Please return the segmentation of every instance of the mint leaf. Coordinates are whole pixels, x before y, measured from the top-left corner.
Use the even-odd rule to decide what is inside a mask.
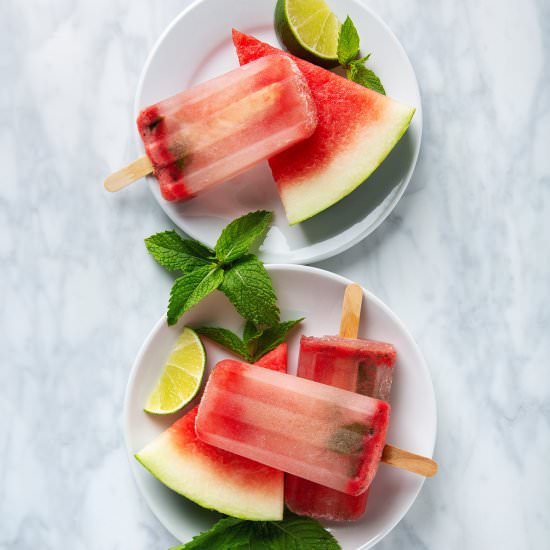
[[[219,290],[223,291],[242,317],[260,326],[272,326],[278,323],[280,314],[271,280],[262,262],[255,256],[250,254],[243,257],[225,271],[225,276]]]
[[[348,16],[340,28],[337,51],[338,62],[343,66],[347,66],[352,60],[356,58],[359,52],[360,39],[357,31],[350,17]]]
[[[367,55],[355,60],[350,63],[350,65],[357,64],[363,64],[370,58],[372,54],[371,53],[367,54]]]
[[[359,59],[355,59],[359,53],[360,39],[357,31],[352,21],[348,15],[340,30],[337,51],[338,61],[346,70],[346,76],[350,80],[384,95],[386,92],[380,80],[376,74],[365,66],[365,62],[369,59],[371,53]]]
[[[249,342],[257,339],[261,335],[263,331],[256,326],[252,321],[246,321],[243,333],[243,339],[245,343],[249,343]]]
[[[250,522],[231,517],[227,517],[218,521],[211,529],[196,536],[190,541],[185,544],[173,548],[170,550],[195,550],[212,549],[227,550],[246,547],[250,540],[251,528]]]
[[[204,298],[214,290],[221,285],[224,277],[223,270],[216,266],[204,266],[196,269],[178,278],[175,282],[171,290],[167,315],[169,325],[174,325],[185,312]]]
[[[270,521],[248,521],[227,517],[217,522],[210,530],[195,537],[189,542],[183,545],[172,548],[171,550],[297,550],[342,550],[335,538],[316,520],[288,513],[284,520],[278,522]]]
[[[187,271],[213,263],[214,251],[210,249],[198,241],[182,238],[174,231],[167,231],[155,234],[145,239],[145,244],[152,257],[162,266],[170,270],[178,270]]]
[[[385,89],[377,75],[363,64],[364,60],[370,58],[370,54],[362,59],[351,62],[346,72],[347,78],[365,87],[373,90],[384,95],[386,95]]]
[[[247,348],[248,353],[250,357],[251,362],[254,362],[253,359],[256,355],[257,346],[257,342],[258,338],[263,334],[263,330],[255,325],[252,321],[247,320],[244,327],[243,336],[243,340]]]
[[[225,227],[218,240],[215,247],[217,259],[222,263],[229,263],[239,258],[248,252],[249,248],[259,239],[265,235],[272,221],[273,213],[266,211],[256,211],[243,216],[235,220]]]
[[[362,450],[364,443],[364,438],[369,428],[360,422],[356,422],[342,426],[335,432],[331,435],[327,444],[328,449],[341,454],[351,454],[358,453]]]
[[[239,356],[246,361],[253,363],[257,361],[285,341],[289,332],[293,328],[304,319],[300,319],[282,322],[263,330],[259,328],[251,321],[247,321],[244,328],[242,340],[238,335],[227,329],[219,327],[210,327],[204,326],[193,329],[200,335],[207,337]]]
[[[292,320],[279,323],[278,324],[263,331],[263,333],[259,336],[255,342],[255,349],[253,353],[253,362],[255,362],[274,349],[280,344],[284,342],[287,338],[288,333],[305,318],[299,318],[301,319]]]
[[[252,358],[249,354],[245,344],[236,334],[229,330],[219,327],[199,327],[194,329],[200,336],[205,336],[220,345],[228,349],[245,360],[246,361],[251,362]]]
[[[272,539],[268,548],[271,550],[285,550],[289,549],[298,550],[341,550],[340,546],[332,534],[325,530],[319,522],[311,518],[303,517],[288,513],[282,522],[267,522],[272,531],[279,535]],[[260,546],[252,546],[255,548],[260,548]]]

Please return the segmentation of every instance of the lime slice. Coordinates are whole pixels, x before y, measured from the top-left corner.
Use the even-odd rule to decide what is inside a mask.
[[[275,28],[278,39],[290,53],[324,67],[333,67],[338,65],[337,56],[337,49],[339,33],[341,25],[324,0],[278,0],[275,10]]]
[[[178,411],[192,399],[198,391],[203,377],[206,360],[206,354],[200,338],[192,329],[186,327],[178,338],[167,360],[160,378],[156,386],[150,395],[145,406],[144,410],[149,413],[161,415],[168,414]]]

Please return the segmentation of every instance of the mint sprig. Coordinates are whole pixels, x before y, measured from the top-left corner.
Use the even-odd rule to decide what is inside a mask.
[[[195,537],[188,543],[172,548],[171,550],[237,550],[261,549],[266,550],[340,550],[341,548],[332,534],[325,530],[317,520],[288,513],[283,521],[249,521],[228,517],[220,520],[209,530]]]
[[[258,329],[254,324],[249,321],[245,324],[242,338],[233,332],[227,329],[219,327],[207,327],[205,326],[194,328],[197,333],[210,339],[229,350],[236,355],[248,362],[254,363],[286,340],[289,332],[303,320],[303,318],[281,322],[273,326],[266,329]]]
[[[195,332],[201,336],[204,336],[212,340],[223,347],[231,351],[231,352],[249,362],[254,362],[249,352],[245,341],[233,332],[228,329],[220,327],[213,327],[203,326],[194,328]]]
[[[348,16],[340,28],[337,51],[338,62],[344,67],[348,65],[352,60],[356,58],[359,52],[360,42],[359,35],[350,17]]]
[[[259,328],[251,321],[246,321],[243,331],[243,339],[245,343],[255,340],[262,334],[263,330]]]
[[[370,53],[362,58],[349,63],[349,67],[346,71],[347,78],[366,87],[385,95],[385,90],[378,76],[371,70],[366,67],[364,63],[371,55]]]
[[[345,68],[347,78],[363,86],[385,95],[385,90],[379,78],[372,70],[367,68],[365,65],[371,54],[369,54],[359,59],[356,59],[359,54],[360,42],[358,33],[349,15],[342,25],[340,29],[337,51],[338,63]]]
[[[253,254],[249,252],[266,233],[273,219],[272,213],[267,211],[256,211],[245,215],[233,221],[222,231],[214,250],[200,242],[192,239],[184,239],[174,231],[158,233],[145,239],[147,249],[156,262],[168,270],[182,272],[181,276],[177,278],[171,291],[167,316],[169,325],[174,325],[184,313],[216,289],[223,291],[240,314],[255,325],[261,328],[275,326],[279,321],[279,311],[275,294],[271,280],[261,261]]]
[[[254,357],[254,362],[277,347],[277,346],[285,341],[289,332],[297,325],[305,319],[303,317],[298,319],[281,322],[274,326],[270,327],[262,332],[263,333],[256,338],[248,342],[248,345],[255,346]]]

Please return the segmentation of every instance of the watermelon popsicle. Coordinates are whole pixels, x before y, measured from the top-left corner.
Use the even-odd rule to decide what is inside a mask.
[[[148,107],[140,112],[137,123],[147,154],[106,179],[105,186],[109,191],[116,191],[151,172],[156,176],[163,197],[169,201],[186,200],[245,171],[257,163],[278,153],[311,135],[317,124],[316,109],[305,80],[296,63],[284,55],[275,54],[238,68]]]
[[[357,285],[349,285],[346,289],[342,314],[341,335],[347,337],[328,337],[319,338],[302,336],[300,344],[300,355],[297,375],[306,378],[387,401],[389,397],[396,354],[394,347],[388,343],[356,338],[361,309],[362,289]],[[349,521],[358,519],[365,511],[369,491],[357,496],[348,495],[295,476],[287,475],[285,482],[285,498],[287,506],[297,514],[338,521]]]
[[[363,493],[374,478],[381,456],[389,421],[390,407],[386,402],[291,375],[271,371],[237,361],[226,360],[218,363],[208,380],[198,413],[195,426],[198,438],[207,443],[278,469],[352,495]]]

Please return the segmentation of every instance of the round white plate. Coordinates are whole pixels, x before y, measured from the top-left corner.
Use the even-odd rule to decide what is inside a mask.
[[[394,208],[409,183],[419,152],[422,127],[422,113],[419,89],[413,69],[403,48],[386,24],[358,0],[340,0],[329,2],[342,22],[348,14],[355,23],[362,41],[362,52],[373,52],[368,64],[380,77],[389,96],[414,106],[416,110],[411,126],[397,146],[366,183],[331,208],[296,226],[289,227],[268,166],[265,162],[246,173],[188,202],[172,203],[163,200],[154,177],[148,178],[151,191],[168,216],[187,234],[212,246],[223,227],[234,218],[255,209],[267,209],[275,212],[275,221],[260,251],[263,261],[282,263],[309,263],[330,257],[351,247],[376,229]],[[151,52],[142,73],[135,100],[136,115],[144,107],[238,66],[237,58],[231,39],[231,27],[236,28],[278,46],[273,27],[274,0],[200,0],[184,10],[166,29]]]
[[[133,366],[126,391],[124,411],[125,436],[132,469],[142,494],[161,523],[179,540],[187,541],[199,532],[208,529],[219,516],[202,508],[169,490],[138,464],[133,455],[175,421],[181,413],[165,417],[155,417],[144,413],[143,407],[175,340],[185,324],[192,326],[207,324],[241,330],[242,321],[223,294],[216,292],[186,314],[177,326],[169,328],[164,317],[157,323],[140,350]],[[418,347],[400,320],[378,299],[365,290],[364,313],[358,336],[390,342],[397,348],[397,358],[391,396],[392,413],[388,442],[416,453],[432,456],[436,432],[436,413],[434,393],[428,369]],[[289,340],[289,372],[295,374],[299,347],[299,334],[318,335],[337,334],[342,300],[345,287],[350,281],[340,276],[312,267],[271,265],[268,269],[276,288],[283,320],[306,317],[300,328],[296,328]],[[423,478],[382,464],[372,486],[366,515],[356,523],[325,523],[346,550],[369,548],[384,537],[402,518],[414,501],[422,486]],[[205,339],[209,369],[229,353]]]

